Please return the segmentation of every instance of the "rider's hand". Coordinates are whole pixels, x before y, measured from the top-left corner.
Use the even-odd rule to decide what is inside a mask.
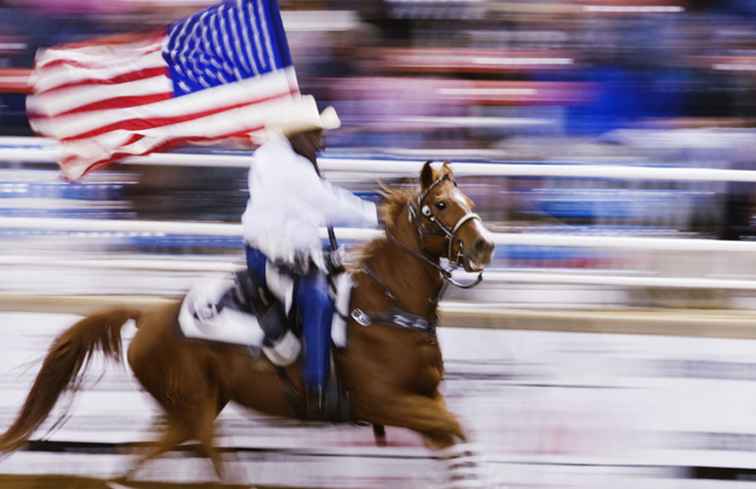
[[[327,265],[330,271],[334,273],[342,273],[345,269],[344,263],[346,258],[346,251],[343,246],[339,248],[330,252],[326,254]]]

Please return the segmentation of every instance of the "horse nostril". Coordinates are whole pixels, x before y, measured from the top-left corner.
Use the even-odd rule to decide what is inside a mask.
[[[493,243],[483,238],[479,238],[474,242],[473,248],[474,252],[480,256],[486,255],[484,256],[490,255],[494,247]]]

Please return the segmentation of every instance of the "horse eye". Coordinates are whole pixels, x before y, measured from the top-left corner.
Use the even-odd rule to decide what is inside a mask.
[[[434,205],[440,210],[442,210],[446,208],[446,203],[443,201],[439,202],[438,202]]]

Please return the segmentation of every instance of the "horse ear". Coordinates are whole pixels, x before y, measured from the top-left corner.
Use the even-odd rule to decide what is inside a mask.
[[[420,179],[423,190],[427,188],[433,183],[434,179],[432,164],[432,161],[428,160],[425,163],[421,171]]]
[[[443,162],[442,169],[442,174],[449,177],[450,180],[454,181],[454,174],[449,161],[448,160]]]

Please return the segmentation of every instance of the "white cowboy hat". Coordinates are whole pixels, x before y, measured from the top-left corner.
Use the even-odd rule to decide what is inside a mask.
[[[267,118],[265,126],[266,131],[274,131],[288,136],[300,132],[317,129],[328,130],[336,129],[341,127],[341,122],[334,108],[329,106],[321,112],[319,112],[314,97],[309,95],[293,97],[291,101],[287,106],[281,108]]]

